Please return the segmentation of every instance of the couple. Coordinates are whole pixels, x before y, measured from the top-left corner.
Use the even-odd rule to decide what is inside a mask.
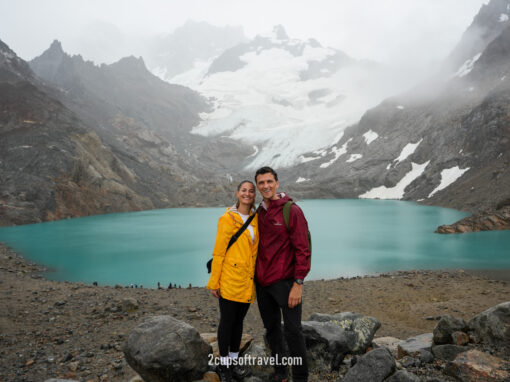
[[[263,167],[256,171],[255,179],[256,187],[264,198],[257,212],[254,207],[255,197],[255,185],[250,181],[242,181],[236,190],[237,203],[219,218],[216,241],[213,253],[212,271],[207,287],[215,297],[219,299],[220,319],[218,330],[218,341],[221,365],[217,369],[222,381],[232,381],[232,378],[242,379],[246,373],[234,360],[238,357],[244,318],[256,294],[259,310],[266,332],[266,337],[274,357],[281,363],[284,344],[281,325],[281,317],[283,313],[285,338],[291,357],[301,357],[301,365],[293,365],[292,372],[294,381],[307,381],[308,375],[305,344],[301,329],[302,297],[303,280],[309,271],[311,254],[309,246],[307,222],[300,208],[294,204],[290,204],[288,227],[284,217],[284,205],[291,200],[286,194],[276,192],[279,186],[277,173],[271,167]],[[271,381],[288,381],[288,367],[281,365],[277,365]],[[232,246],[228,247],[231,239],[252,215],[256,215]]]

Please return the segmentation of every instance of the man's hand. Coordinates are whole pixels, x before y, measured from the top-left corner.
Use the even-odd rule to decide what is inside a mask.
[[[220,294],[219,289],[215,289],[211,290],[211,293],[214,297],[219,298],[220,296]]]
[[[301,303],[302,295],[302,290],[303,286],[298,284],[294,282],[289,294],[288,303],[289,308],[293,308],[300,304]]]

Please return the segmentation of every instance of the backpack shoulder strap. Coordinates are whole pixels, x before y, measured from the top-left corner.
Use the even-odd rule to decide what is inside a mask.
[[[285,203],[283,207],[283,216],[284,220],[287,230],[289,230],[290,218],[290,213],[291,205],[295,202],[291,201],[289,201]]]

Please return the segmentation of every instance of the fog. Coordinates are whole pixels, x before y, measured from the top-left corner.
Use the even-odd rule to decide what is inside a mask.
[[[168,34],[188,20],[203,21],[219,26],[228,25],[242,26],[247,37],[270,31],[274,25],[282,23],[290,37],[303,39],[314,38],[324,45],[340,49],[355,58],[372,60],[391,65],[425,67],[433,65],[445,57],[459,40],[462,34],[486,0],[307,0],[250,1],[230,0],[191,0],[185,1],[143,0],[84,0],[80,1],[58,0],[0,0],[0,13],[2,17],[0,36],[21,58],[29,60],[42,53],[54,39],[59,39],[68,53],[81,55],[86,59],[99,63],[103,62],[110,63],[130,54],[140,55],[143,46],[152,36]]]

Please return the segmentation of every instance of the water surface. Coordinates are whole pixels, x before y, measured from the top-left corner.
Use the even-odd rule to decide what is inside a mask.
[[[159,280],[166,287],[170,282],[182,285],[204,286],[209,278],[204,264],[210,258],[215,238],[217,221],[225,208],[180,208],[128,213],[110,214],[0,229],[0,239],[29,259],[50,267],[52,271],[45,274],[49,279],[126,285],[133,284],[154,288]],[[308,278],[315,279],[351,276],[406,269],[466,268],[475,269],[510,269],[510,231],[483,232],[457,235],[441,235],[432,233],[438,225],[453,223],[468,214],[450,209],[422,206],[411,202],[364,200],[306,200],[299,202],[308,220],[313,242],[312,270]]]

